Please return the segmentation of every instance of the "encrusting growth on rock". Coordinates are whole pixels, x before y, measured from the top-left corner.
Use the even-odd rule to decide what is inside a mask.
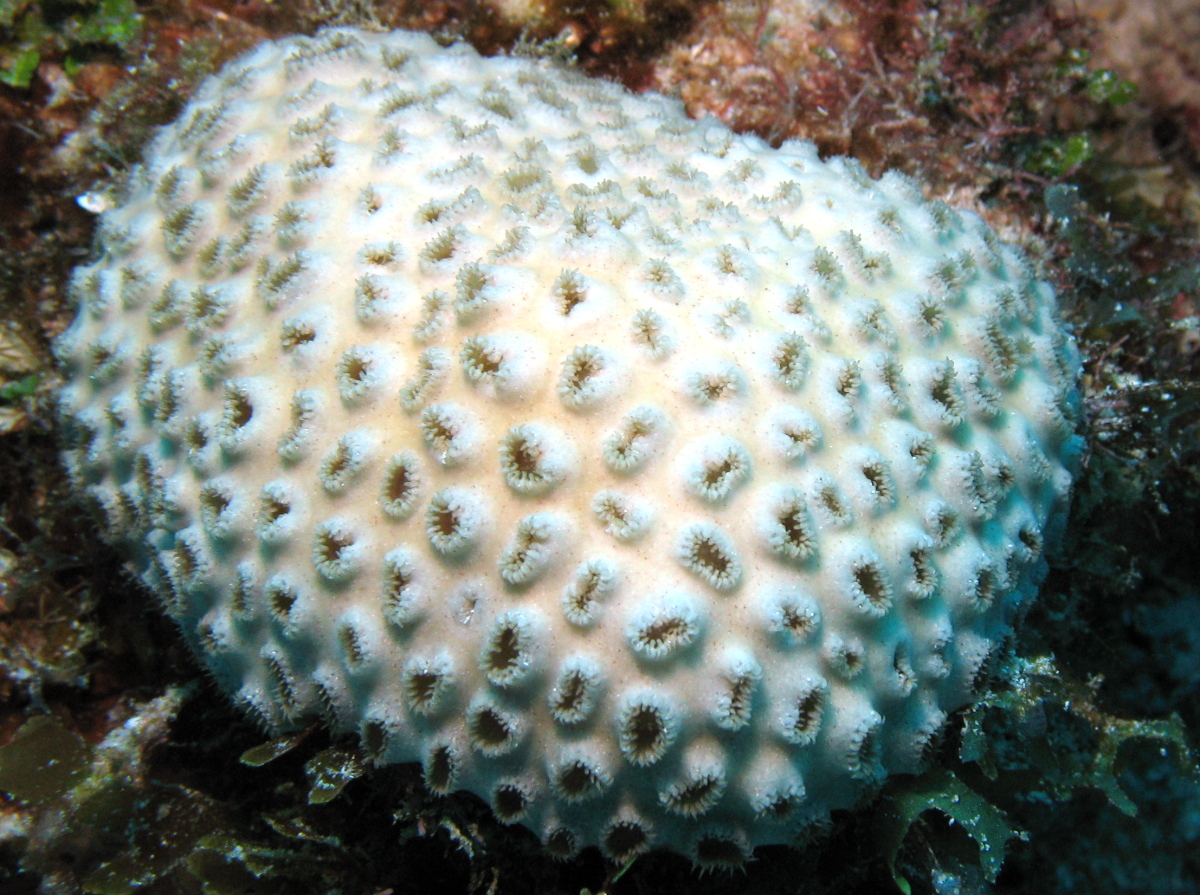
[[[588,79],[543,60],[490,58],[416,34],[333,30],[263,45],[210,80],[149,148],[120,205],[104,214],[95,259],[74,274],[78,319],[56,346],[68,379],[61,392],[71,474],[221,685],[272,731],[320,718],[359,737],[374,762],[421,762],[431,791],[469,790],[490,802],[500,821],[529,825],[557,856],[596,844],[614,861],[663,845],[706,865],[739,864],[758,845],[793,841],[808,825],[868,794],[891,772],[915,770],[948,713],[972,699],[982,665],[1045,572],[1044,551],[1065,508],[1075,456],[1075,352],[1056,320],[1052,291],[974,216],[929,201],[902,175],[872,180],[851,160],[820,161],[811,145],[789,142],[776,149],[710,121],[688,121],[675,101]]]

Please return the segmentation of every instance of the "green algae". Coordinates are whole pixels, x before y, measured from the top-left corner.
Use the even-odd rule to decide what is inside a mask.
[[[1188,745],[1186,730],[1178,714],[1164,719],[1130,719],[1118,717],[1097,705],[1098,681],[1080,683],[1061,672],[1049,656],[1032,659],[1008,658],[1003,675],[1013,683],[995,689],[965,712],[959,754],[961,760],[975,763],[988,779],[1012,787],[1016,779],[1032,780],[1026,791],[1041,791],[1056,801],[1067,801],[1084,789],[1097,789],[1122,813],[1134,817],[1138,807],[1119,782],[1119,760],[1123,747],[1132,741],[1147,740],[1158,742],[1173,754],[1180,776],[1196,778],[1200,771]],[[1032,778],[1015,773],[1034,770]]]
[[[125,835],[126,848],[114,857],[103,862],[84,878],[81,888],[90,895],[128,895],[171,873],[192,855],[202,838],[214,828],[215,820],[213,804],[198,793],[181,787],[152,785],[147,792],[136,793],[129,788],[115,786],[105,790],[80,809],[74,823]]]
[[[128,47],[142,31],[142,17],[132,0],[0,0],[0,82],[19,89],[29,88],[42,58],[48,55],[62,55],[64,72],[71,76],[97,50]]]
[[[312,732],[312,727],[301,731],[280,735],[243,752],[239,759],[242,764],[251,767],[261,767],[290,752],[306,739]]]
[[[44,805],[61,797],[85,778],[90,757],[90,751],[82,739],[51,715],[42,715],[31,718],[20,728],[8,744],[0,748],[0,789],[27,803]]]
[[[319,753],[306,763],[305,769],[310,785],[307,800],[310,805],[323,805],[338,797],[349,783],[365,774],[364,762],[358,749],[352,748],[329,748]]]
[[[1051,657],[1024,658],[1009,654],[995,671],[996,685],[978,702],[964,712],[958,729],[956,755],[943,755],[943,764],[916,776],[902,776],[890,780],[873,811],[872,844],[885,861],[899,890],[908,895],[916,881],[927,886],[941,863],[977,869],[988,883],[996,883],[1014,841],[1029,841],[1028,835],[1018,830],[1014,814],[1033,804],[1045,808],[1070,802],[1090,790],[1098,791],[1121,813],[1132,818],[1139,810],[1135,800],[1121,783],[1126,745],[1142,741],[1156,744],[1173,760],[1180,779],[1200,780],[1200,770],[1189,748],[1186,728],[1178,715],[1163,719],[1120,718],[1097,705],[1098,681],[1078,682],[1060,670]],[[940,825],[926,822],[930,811],[942,815],[949,823]],[[964,849],[963,832],[976,846]]]
[[[952,824],[958,824],[977,843],[978,851],[976,858],[988,882],[994,882],[1004,862],[1008,842],[1022,835],[1014,830],[1006,814],[979,793],[969,787],[950,770],[936,767],[916,777],[905,777],[879,805],[875,828],[876,844],[886,861],[898,888],[907,895],[912,891],[912,885],[897,867],[897,857],[905,837],[919,817],[929,811],[941,812]]]
[[[177,697],[170,696],[149,703],[132,727],[120,728],[99,744],[92,745],[51,715],[36,716],[25,723],[0,751],[0,788],[25,803],[34,820],[25,864],[34,870],[52,874],[63,859],[81,865],[79,891],[93,895],[128,895],[170,873],[192,853],[201,837],[212,830],[219,814],[213,801],[186,787],[143,779],[137,771],[144,751],[175,708]]]

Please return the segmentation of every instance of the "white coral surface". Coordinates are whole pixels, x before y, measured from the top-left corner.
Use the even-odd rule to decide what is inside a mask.
[[[152,146],[117,206],[102,216],[96,259],[73,277],[79,317],[57,346],[69,379],[62,392],[72,473],[221,685],[274,730],[321,715],[383,762],[420,762],[432,790],[469,790],[488,800],[501,820],[531,826],[558,855],[596,844],[615,860],[661,844],[708,864],[738,863],[758,844],[786,842],[898,771],[918,769],[949,712],[970,700],[981,666],[1043,574],[1046,528],[1062,515],[1070,484],[1077,357],[1055,318],[1052,291],[974,215],[929,202],[901,175],[872,181],[851,161],[822,162],[807,143],[774,148],[709,121],[688,121],[678,103],[521,58],[484,59],[463,45],[442,49],[423,34],[337,31],[265,44],[209,81]]]

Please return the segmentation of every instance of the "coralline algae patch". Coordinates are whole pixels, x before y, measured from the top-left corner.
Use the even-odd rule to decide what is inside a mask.
[[[430,789],[478,793],[503,821],[527,824],[560,856],[594,844],[617,860],[663,845],[705,864],[737,864],[758,844],[786,842],[898,771],[916,770],[949,713],[969,700],[981,666],[1043,574],[1043,541],[1069,494],[1077,355],[1055,319],[1052,291],[977,218],[928,201],[901,175],[871,181],[852,161],[821,162],[808,144],[769,145],[684,116],[678,103],[525,59],[480,57],[465,45],[442,49],[425,35],[337,30],[263,45],[213,78],[151,146],[117,207],[102,215],[96,259],[73,276],[79,318],[56,346],[69,379],[61,394],[71,473],[217,680],[271,730],[321,716],[336,730],[355,731],[376,762],[421,762]]]

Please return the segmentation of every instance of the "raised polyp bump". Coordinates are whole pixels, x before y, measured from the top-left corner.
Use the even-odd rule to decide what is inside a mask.
[[[401,690],[405,705],[409,712],[419,716],[433,715],[444,708],[453,691],[455,678],[453,659],[446,652],[440,652],[431,657],[413,656],[405,663],[401,675]]]
[[[551,714],[557,722],[568,726],[581,724],[591,717],[603,693],[605,677],[600,664],[588,655],[574,654],[564,660],[557,673],[548,698]]]
[[[562,403],[571,410],[586,411],[598,406],[614,395],[621,385],[620,370],[614,357],[602,348],[592,345],[581,345],[573,349],[562,362],[558,379],[557,392]]]
[[[655,662],[667,660],[685,650],[702,635],[705,622],[703,607],[695,597],[682,592],[667,593],[654,600],[643,601],[629,616],[625,629],[626,639],[630,647],[639,658]]]
[[[430,544],[437,553],[446,558],[456,558],[464,556],[472,551],[481,537],[487,521],[483,504],[473,490],[455,487],[443,489],[432,496],[425,512],[425,529]]]
[[[601,838],[601,850],[610,859],[618,864],[623,864],[649,850],[653,843],[652,827],[645,819],[630,808],[620,809],[616,816],[606,825]]]
[[[762,536],[769,550],[779,558],[795,562],[802,562],[817,554],[817,534],[809,513],[806,499],[800,489],[785,485],[775,487],[764,497],[759,512],[759,525]]]
[[[702,436],[685,447],[682,455],[680,471],[685,489],[702,500],[711,503],[719,503],[726,500],[751,477],[752,465],[749,452],[738,440],[726,435]]]
[[[500,575],[507,584],[514,587],[528,586],[541,578],[563,552],[563,544],[568,530],[566,524],[556,513],[542,512],[523,517],[518,524],[512,540],[501,553],[498,562]]]
[[[677,536],[675,550],[676,559],[683,567],[718,591],[731,590],[741,582],[743,567],[733,542],[726,533],[711,523],[703,522],[686,526]]]
[[[383,556],[381,592],[382,612],[387,621],[398,628],[405,629],[419,621],[423,613],[425,600],[424,589],[420,580],[421,574],[419,562],[412,550],[406,547],[397,547]]]
[[[595,558],[586,561],[577,568],[572,580],[564,589],[562,596],[563,612],[568,621],[577,626],[589,626],[597,620],[603,602],[615,592],[619,583],[618,570],[615,564],[603,558]]]
[[[537,423],[527,423],[511,427],[501,440],[499,453],[501,471],[507,485],[518,494],[539,495],[550,492],[564,480],[574,462],[567,437],[559,430]]]
[[[433,459],[443,467],[455,467],[464,464],[474,456],[479,447],[480,433],[475,416],[460,406],[446,403],[431,406],[422,413],[420,419],[420,430],[427,449]]]
[[[635,766],[648,766],[656,763],[664,757],[679,733],[680,721],[677,709],[666,695],[657,690],[641,689],[625,693],[618,702],[616,718],[619,745],[624,759]]]
[[[492,685],[503,688],[510,688],[524,683],[538,672],[544,652],[542,619],[528,609],[513,609],[501,614],[493,622],[479,658],[479,667]]]
[[[390,459],[384,471],[380,493],[380,504],[385,515],[394,520],[400,521],[409,518],[415,510],[419,501],[423,484],[420,460],[413,451],[403,451]]]
[[[488,696],[482,695],[475,698],[467,710],[467,729],[471,747],[485,757],[496,758],[510,753],[519,746],[526,732],[526,721],[516,713],[500,707]]]
[[[554,792],[568,803],[584,802],[601,796],[612,784],[613,776],[603,756],[598,750],[587,745],[577,745],[564,748],[550,763],[549,776]]]

